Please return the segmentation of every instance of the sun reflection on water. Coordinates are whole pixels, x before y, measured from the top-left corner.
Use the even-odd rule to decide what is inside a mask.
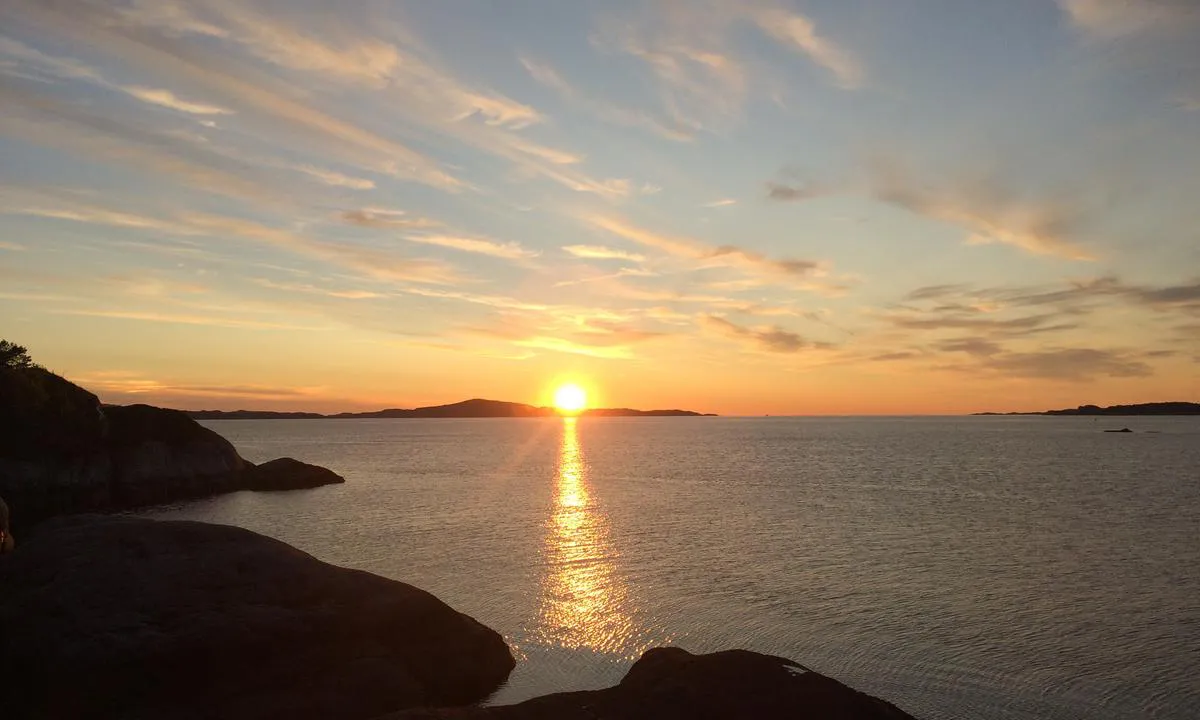
[[[588,486],[588,467],[579,443],[576,417],[566,417],[564,421],[553,512],[548,522],[543,554],[544,570],[541,589],[538,636],[543,642],[571,649],[587,648],[601,652],[628,655],[642,649],[630,647],[636,633],[628,611],[628,588],[615,570],[616,553],[611,542],[607,517],[591,498]]]

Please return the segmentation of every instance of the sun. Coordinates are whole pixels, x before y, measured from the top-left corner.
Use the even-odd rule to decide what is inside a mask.
[[[587,407],[587,395],[583,388],[575,384],[564,384],[557,388],[554,395],[554,405],[560,412],[570,414],[579,413]]]

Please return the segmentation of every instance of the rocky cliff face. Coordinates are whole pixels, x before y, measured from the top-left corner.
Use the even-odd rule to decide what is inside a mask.
[[[241,458],[230,442],[178,411],[145,406],[102,406],[94,395],[41,368],[0,371],[0,495],[11,505],[13,525],[18,536],[40,520],[61,514],[117,510],[219,494],[268,484],[258,475],[247,473],[254,466]],[[293,461],[270,474],[270,485],[274,489],[343,482],[335,473]]]

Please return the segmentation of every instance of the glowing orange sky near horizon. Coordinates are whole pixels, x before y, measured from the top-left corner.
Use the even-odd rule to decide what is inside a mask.
[[[1200,399],[1200,110],[1189,61],[1200,44],[1200,16],[1170,4],[1107,0],[929,5],[829,3],[639,0],[508,5],[342,0],[332,26],[327,5],[310,0],[167,3],[5,0],[0,53],[0,336],[28,347],[36,360],[115,404],[139,402],[184,409],[350,411],[446,404],[475,397],[553,406],[555,388],[572,381],[587,390],[589,407],[675,408],[728,415],[955,414]]]

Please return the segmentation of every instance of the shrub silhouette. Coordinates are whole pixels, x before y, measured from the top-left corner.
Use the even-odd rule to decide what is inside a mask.
[[[96,448],[105,435],[105,422],[98,397],[33,362],[26,348],[6,340],[0,340],[0,457],[19,459],[55,454],[85,452]]]
[[[21,369],[35,366],[28,352],[27,348],[4,339],[0,339],[0,368],[5,369]]]

